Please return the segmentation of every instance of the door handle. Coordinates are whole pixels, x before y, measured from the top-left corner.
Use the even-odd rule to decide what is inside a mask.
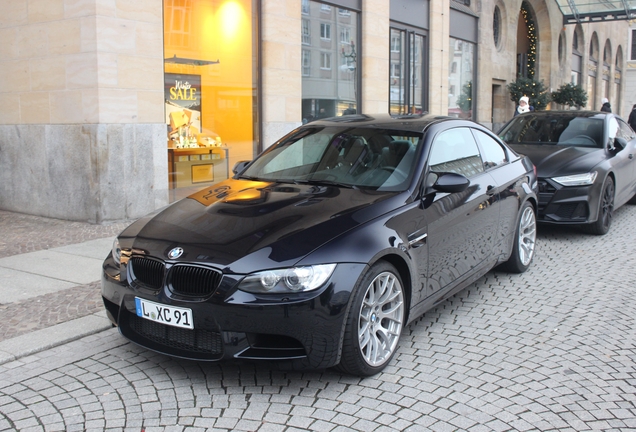
[[[486,193],[491,196],[495,194],[496,190],[495,191],[495,186],[491,185],[490,184],[487,188]]]

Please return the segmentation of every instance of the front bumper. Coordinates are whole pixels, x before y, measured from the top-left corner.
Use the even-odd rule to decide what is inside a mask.
[[[125,276],[126,272],[118,273],[110,256],[105,262],[102,277],[102,294],[108,317],[117,326],[124,337],[141,346],[170,356],[203,361],[213,361],[236,358],[281,361],[291,361],[294,367],[320,369],[335,365],[339,362],[345,321],[353,289],[366,266],[362,264],[338,264],[329,281],[319,290],[302,294],[288,294],[284,297],[260,296],[235,290],[239,277],[231,275],[223,275],[220,285],[226,292],[219,297],[219,289],[209,298],[193,301],[174,298],[166,287],[152,291],[130,284]],[[194,330],[173,327],[138,317],[136,313],[135,297],[173,306],[189,308],[192,312]]]
[[[554,224],[582,224],[591,223],[596,220],[598,211],[598,198],[594,199],[595,185],[575,187],[564,187],[550,179],[539,179],[539,189],[538,222]]]

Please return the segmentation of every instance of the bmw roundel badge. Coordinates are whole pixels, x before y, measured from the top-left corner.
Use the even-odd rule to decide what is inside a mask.
[[[172,259],[176,259],[180,257],[183,253],[184,252],[183,248],[179,247],[175,247],[168,252],[168,258]]]

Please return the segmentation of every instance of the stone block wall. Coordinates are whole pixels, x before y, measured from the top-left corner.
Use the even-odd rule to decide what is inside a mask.
[[[0,175],[0,209],[72,220],[84,220],[94,222],[137,218],[168,202],[167,162],[163,100],[163,33],[162,0],[0,0],[0,40],[4,41],[0,49]],[[135,188],[126,187],[125,179],[136,179]]]

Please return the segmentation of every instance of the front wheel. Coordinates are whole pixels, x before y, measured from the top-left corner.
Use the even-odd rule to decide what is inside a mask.
[[[611,177],[607,177],[603,186],[599,202],[599,207],[597,220],[594,223],[584,226],[585,230],[590,233],[596,235],[605,235],[610,229],[613,217],[614,209],[614,197],[615,193],[614,182]]]
[[[341,361],[337,368],[346,373],[361,376],[371,376],[381,371],[387,366],[397,349],[398,343],[406,319],[405,295],[400,276],[394,266],[386,262],[378,262],[365,274],[354,295],[350,312],[347,318]]]
[[[524,273],[529,267],[534,255],[536,242],[536,215],[533,207],[531,203],[525,202],[520,211],[515,234],[515,238],[511,255],[507,262],[502,265],[502,269],[515,273]]]

